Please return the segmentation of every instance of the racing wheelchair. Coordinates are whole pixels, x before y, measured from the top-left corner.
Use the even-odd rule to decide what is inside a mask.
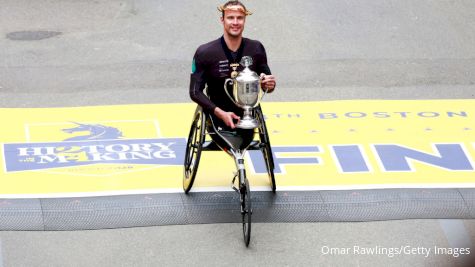
[[[197,173],[202,151],[217,151],[222,150],[226,152],[234,159],[237,171],[232,179],[232,187],[240,196],[240,209],[242,221],[244,241],[247,247],[249,245],[251,233],[251,220],[252,210],[250,188],[244,164],[244,156],[247,150],[260,150],[264,158],[272,192],[276,192],[276,187],[274,175],[274,162],[269,137],[261,107],[257,106],[253,111],[256,119],[259,123],[258,128],[251,130],[253,134],[247,139],[223,136],[223,132],[217,129],[212,117],[208,114],[198,105],[195,111],[189,134],[185,153],[183,183],[183,188],[186,194],[191,190]],[[226,148],[221,142],[225,142]],[[217,140],[223,140],[218,143]]]

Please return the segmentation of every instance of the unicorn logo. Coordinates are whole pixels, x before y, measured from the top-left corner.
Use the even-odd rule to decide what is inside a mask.
[[[74,122],[73,123],[77,125],[76,127],[63,129],[61,131],[71,134],[78,132],[88,132],[88,134],[79,136],[75,136],[64,140],[65,141],[72,141],[95,140],[104,140],[119,139],[123,137],[122,133],[119,129],[112,127],[99,124],[85,124]]]

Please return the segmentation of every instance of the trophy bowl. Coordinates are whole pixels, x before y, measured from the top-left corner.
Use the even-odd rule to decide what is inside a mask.
[[[225,80],[224,89],[229,98],[239,107],[244,110],[243,117],[236,125],[237,128],[246,129],[253,129],[259,127],[259,123],[252,115],[253,108],[257,106],[262,98],[263,97],[260,80],[259,76],[248,67],[252,64],[252,57],[246,56],[241,59],[240,64],[244,66],[244,69],[238,74],[236,78],[229,78]],[[232,97],[229,93],[227,88],[228,84],[232,85]]]

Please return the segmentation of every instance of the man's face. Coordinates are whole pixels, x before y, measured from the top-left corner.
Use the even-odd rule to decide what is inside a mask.
[[[245,19],[245,15],[242,11],[236,10],[226,10],[224,13],[224,17],[221,18],[221,22],[223,23],[224,31],[230,36],[234,37],[238,37],[242,35],[244,29]],[[230,6],[233,7],[241,7],[239,6]]]

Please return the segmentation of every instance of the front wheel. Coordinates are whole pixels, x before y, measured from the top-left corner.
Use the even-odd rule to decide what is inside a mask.
[[[245,175],[245,171],[241,169],[240,174],[241,176],[239,181],[244,181],[244,185],[240,182],[240,197],[241,209],[242,221],[244,241],[246,246],[249,246],[251,234],[251,222],[252,208],[251,201],[250,188],[249,183]]]

